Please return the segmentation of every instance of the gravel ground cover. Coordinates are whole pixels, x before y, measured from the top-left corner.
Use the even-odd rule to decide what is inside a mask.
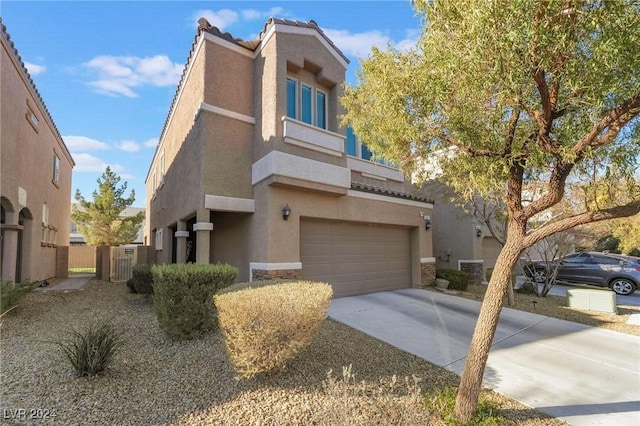
[[[631,314],[640,313],[640,306],[618,306],[618,314],[605,313],[569,308],[565,297],[549,295],[542,297],[530,294],[515,293],[515,306],[511,308],[556,318],[633,335],[640,336],[640,326],[627,323]],[[457,296],[479,301],[483,301],[487,286],[480,284],[469,284],[467,291],[453,291],[448,293]],[[427,287],[428,290],[437,291],[434,287]]]
[[[27,295],[19,307],[3,318],[0,327],[0,408],[3,424],[122,425],[209,425],[404,424],[442,424],[437,418],[430,417],[410,378],[407,386],[404,377],[420,377],[419,387],[427,391],[458,383],[458,376],[334,321],[327,320],[313,342],[283,372],[246,381],[237,380],[228,359],[219,333],[212,333],[196,341],[175,341],[164,336],[158,327],[149,296],[128,293],[124,285],[110,284],[95,280],[85,290],[66,293],[36,292]],[[66,337],[72,329],[81,330],[90,321],[109,320],[124,331],[125,345],[104,375],[88,378],[76,378],[54,342]],[[485,392],[498,405],[508,424],[529,425],[560,425],[565,424],[496,393]],[[346,384],[342,377],[342,368],[351,364],[355,379]],[[332,379],[327,379],[329,370],[333,370]],[[399,378],[394,385],[393,375]]]

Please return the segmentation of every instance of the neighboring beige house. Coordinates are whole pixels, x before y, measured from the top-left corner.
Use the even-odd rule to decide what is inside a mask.
[[[26,68],[0,19],[1,36],[0,79],[0,145],[1,253],[1,276],[3,280],[20,281],[28,280],[37,281],[59,276],[66,276],[69,239],[69,229],[71,182],[72,169],[75,164]]]
[[[71,245],[86,245],[83,235],[78,232],[77,224],[71,220],[70,225],[70,231],[69,240]],[[129,217],[134,216],[141,212],[145,212],[145,208],[128,207],[123,210],[121,217]],[[145,226],[143,221],[143,225],[141,227],[135,240],[130,243],[132,244],[140,245],[144,244],[144,230]],[[76,203],[72,203],[72,205]]]
[[[440,202],[436,199],[433,224],[433,247],[437,269],[450,269],[463,270],[469,273],[473,281],[483,281],[485,277],[486,268],[493,268],[503,246],[493,237],[487,226],[476,219],[472,214],[461,207],[451,202]]]
[[[146,240],[157,249],[157,262],[227,262],[240,268],[239,281],[281,277],[292,277],[330,282],[336,296],[340,296],[409,287],[433,281],[435,268],[430,225],[433,203],[411,185],[398,170],[369,160],[372,155],[350,131],[340,126],[341,98],[348,60],[314,22],[299,22],[270,18],[256,40],[243,41],[221,32],[202,19],[147,176]]]

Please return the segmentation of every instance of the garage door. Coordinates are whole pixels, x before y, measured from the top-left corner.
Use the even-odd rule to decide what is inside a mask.
[[[302,219],[301,224],[301,257],[303,278],[332,284],[335,297],[345,296],[411,287],[411,264],[410,229],[398,227]]]

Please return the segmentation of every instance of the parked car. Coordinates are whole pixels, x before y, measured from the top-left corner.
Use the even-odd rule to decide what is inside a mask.
[[[523,266],[525,274],[535,282],[542,283],[546,281],[547,276],[557,265],[558,269],[556,278],[557,282],[578,283],[587,284],[610,288],[620,295],[627,295],[632,293],[640,287],[640,258],[631,256],[592,252],[584,252],[571,254],[548,263],[543,261],[530,262]]]

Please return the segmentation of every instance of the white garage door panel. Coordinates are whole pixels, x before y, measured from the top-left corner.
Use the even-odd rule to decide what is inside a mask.
[[[410,230],[406,228],[388,226],[322,221],[303,219],[301,223],[301,259],[303,267],[302,274],[305,279],[332,283],[335,297],[411,287],[411,269]]]

